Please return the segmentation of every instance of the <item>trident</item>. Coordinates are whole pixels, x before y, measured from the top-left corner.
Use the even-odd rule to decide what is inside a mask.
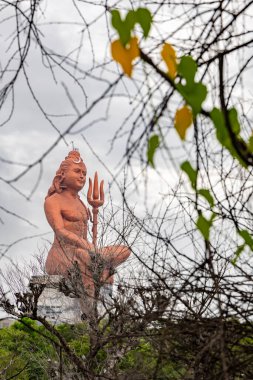
[[[98,175],[96,171],[95,173],[94,178],[94,182],[92,185],[92,181],[90,177],[89,180],[89,186],[87,196],[88,203],[92,206],[93,220],[93,225],[92,229],[93,237],[93,243],[96,249],[97,243],[97,231],[98,217],[97,219],[98,213],[98,208],[102,206],[104,203],[104,192],[103,187],[104,181],[102,180],[99,187],[98,186]]]

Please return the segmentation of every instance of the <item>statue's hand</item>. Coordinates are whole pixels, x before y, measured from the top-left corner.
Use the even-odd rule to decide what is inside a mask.
[[[102,180],[98,191],[98,176],[96,171],[94,178],[94,184],[93,186],[91,178],[89,178],[89,187],[87,195],[87,198],[88,202],[92,207],[97,208],[103,205],[104,203],[104,192],[103,187],[104,181]]]
[[[88,250],[89,251],[95,252],[95,248],[93,244],[85,240],[83,240],[82,244],[84,249]]]

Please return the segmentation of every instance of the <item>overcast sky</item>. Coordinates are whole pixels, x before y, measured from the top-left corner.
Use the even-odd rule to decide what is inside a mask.
[[[84,18],[80,16],[78,9],[68,0],[39,2],[41,7],[36,21],[40,31],[40,37],[47,50],[57,52],[57,61],[66,56],[74,61],[62,67],[70,69],[68,74],[53,64],[54,77],[48,67],[48,63],[38,46],[32,41],[25,65],[25,73],[29,79],[29,87],[23,72],[20,73],[14,87],[14,110],[11,119],[1,127],[0,176],[6,180],[13,178],[25,168],[19,165],[5,163],[4,159],[28,165],[34,162],[57,140],[59,133],[51,125],[50,120],[62,134],[77,117],[77,109],[80,114],[84,113],[95,100],[99,98],[110,82],[117,78],[121,68],[111,61],[108,35],[113,36],[113,31],[104,12],[104,7],[97,2],[77,2]],[[71,141],[79,149],[88,169],[88,176],[93,176],[96,169],[105,181],[106,194],[108,197],[108,185],[112,180],[111,174],[118,173],[120,167],[119,163],[125,148],[125,135],[120,139],[109,154],[111,138],[126,117],[135,111],[127,94],[136,94],[135,81],[141,68],[134,73],[133,80],[125,77],[116,90],[117,95],[110,104],[107,97],[101,101],[75,125],[70,134],[66,135],[44,159],[39,184],[29,200],[25,199],[32,191],[40,174],[38,165],[18,181],[12,183],[15,189],[2,181],[0,189],[0,206],[5,208],[0,210],[1,249],[4,253],[7,245],[13,244],[0,262],[2,266],[11,258],[23,262],[31,259],[40,251],[47,250],[53,235],[44,216],[43,203],[51,182],[60,163],[72,148]],[[179,171],[173,170],[173,162],[167,158],[166,169],[163,165],[165,158],[159,157],[157,163],[158,171],[149,168],[148,176],[146,172],[141,172],[137,163],[133,166],[134,174],[138,177],[139,192],[135,189],[130,179],[128,183],[131,204],[140,215],[144,208],[142,200],[146,197],[151,208],[168,189],[168,183],[171,188],[177,183]],[[17,38],[12,42],[16,28],[16,20],[14,16],[14,7],[2,12],[2,23],[0,27],[1,67],[4,67],[17,49]],[[179,156],[178,163],[191,154],[186,145],[182,148],[177,134],[172,130],[169,141],[173,150],[173,157]],[[0,114],[0,119],[3,123],[10,113],[13,105],[11,93]],[[10,65],[9,70],[4,77],[2,86],[8,82],[17,68],[18,54]],[[118,187],[115,183],[112,190],[114,202],[120,206],[122,201]],[[5,210],[15,213],[26,219],[36,227],[7,213]],[[168,27],[166,23],[160,22],[159,33],[167,33]],[[180,37],[186,36],[189,31],[180,30],[177,42],[180,46]],[[252,77],[250,77],[246,87],[250,97]],[[149,190],[145,194],[143,184],[148,177]],[[122,184],[124,175],[122,171],[117,183]],[[83,136],[93,148],[95,155],[89,148],[84,140]],[[176,28],[178,21],[170,23],[170,28]],[[82,195],[85,202],[87,189],[86,185]],[[82,88],[73,80],[76,76],[80,81]],[[119,4],[129,8],[128,0]],[[156,29],[151,31],[156,38],[158,34]],[[150,79],[151,88],[157,84]],[[163,13],[156,16],[163,21]],[[47,113],[47,121],[40,107]],[[78,58],[78,68],[73,64]],[[192,130],[187,137],[191,140]],[[109,5],[120,3],[111,1]],[[84,28],[85,22],[90,28]],[[28,5],[24,1],[24,9]],[[81,43],[83,49],[78,49]]]
[[[111,61],[106,20],[103,7],[80,3],[86,23],[92,24],[82,37],[83,22],[72,2],[67,0],[42,2],[37,21],[45,47],[61,55],[76,59],[78,53],[79,71],[69,66],[70,74],[79,78],[84,77],[82,90],[72,78],[55,66],[54,71],[55,79],[43,64],[47,65],[46,61],[42,61],[40,49],[32,42],[25,66],[25,72],[30,81],[28,87],[24,73],[20,73],[14,87],[14,109],[12,117],[1,129],[1,158],[0,167],[1,177],[6,180],[12,179],[23,170],[23,166],[5,163],[5,160],[27,165],[35,161],[57,140],[58,134],[43,114],[34,97],[61,133],[77,118],[76,107],[81,114],[98,98],[108,85],[105,81],[116,78],[121,69],[114,63],[100,70],[101,63]],[[108,184],[112,179],[111,174],[117,173],[119,169],[118,165],[124,151],[125,143],[124,137],[108,155],[111,137],[131,109],[128,98],[122,96],[124,89],[122,85],[117,88],[119,95],[111,104],[108,112],[108,100],[102,101],[73,128],[73,135],[68,135],[44,159],[39,184],[29,200],[25,199],[32,191],[40,174],[38,165],[17,182],[12,183],[15,189],[2,181],[0,190],[1,244],[1,251],[5,254],[0,263],[2,267],[12,259],[20,263],[28,261],[41,251],[46,251],[53,236],[44,215],[43,205],[46,194],[54,175],[60,163],[72,148],[72,141],[79,150],[88,168],[88,176],[92,176],[97,169],[100,177],[106,181],[105,189],[108,196]],[[1,58],[2,68],[17,48],[17,40],[10,46],[16,26],[15,18],[7,20],[1,24],[0,35],[2,51],[6,53]],[[150,168],[149,179],[153,190],[148,196],[148,200],[152,205],[162,190],[160,177]],[[140,200],[145,194],[130,190],[131,194],[131,205],[141,212],[142,208]],[[12,97],[9,96],[1,113],[1,123],[7,118],[12,108]],[[120,206],[122,201],[116,184],[112,189],[113,201]],[[15,213],[36,226],[32,226],[25,221],[8,214],[5,210]],[[14,15],[14,9],[11,8],[2,14],[2,18]],[[129,93],[134,86],[131,79],[125,78],[124,83],[129,87]],[[15,59],[8,68],[15,71],[19,59]],[[139,185],[145,176],[136,168]],[[3,77],[5,85],[13,73],[12,71]],[[89,149],[82,136],[82,134],[94,150],[95,156]],[[176,176],[172,169],[169,182],[175,182]],[[91,127],[80,131],[95,120],[99,121]],[[86,201],[87,185],[82,195]],[[75,101],[75,107],[71,103],[70,96]],[[123,177],[118,176],[118,180],[121,185]],[[83,46],[82,50],[77,50],[81,42]],[[5,253],[7,245],[12,246]],[[70,95],[66,97],[66,88]],[[107,120],[98,120],[106,116]]]

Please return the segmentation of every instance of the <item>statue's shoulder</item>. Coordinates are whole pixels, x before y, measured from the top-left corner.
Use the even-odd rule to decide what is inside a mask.
[[[55,193],[50,196],[46,197],[44,204],[44,205],[46,208],[58,205],[62,204],[61,203],[61,194]]]

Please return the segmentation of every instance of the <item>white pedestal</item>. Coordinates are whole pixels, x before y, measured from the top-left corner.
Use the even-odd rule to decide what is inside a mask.
[[[66,323],[73,324],[82,322],[82,312],[79,298],[75,297],[66,296],[63,292],[59,290],[59,285],[63,278],[61,275],[46,275],[42,276],[33,276],[30,281],[30,283],[35,285],[40,284],[46,286],[39,298],[38,305],[38,315],[46,317],[48,321],[55,324]],[[104,315],[107,306],[110,306],[112,299],[112,285],[106,284],[100,291],[100,295],[102,302],[98,301],[98,311],[100,315]]]
[[[46,285],[39,299],[38,304],[38,315],[46,317],[50,322],[57,324],[64,323],[68,323],[72,324],[76,323],[81,322],[81,314],[82,314],[80,306],[79,299],[66,296],[61,292],[59,290],[59,284],[63,276],[57,275],[46,275],[44,276],[32,276],[30,283],[33,284],[41,284]]]

